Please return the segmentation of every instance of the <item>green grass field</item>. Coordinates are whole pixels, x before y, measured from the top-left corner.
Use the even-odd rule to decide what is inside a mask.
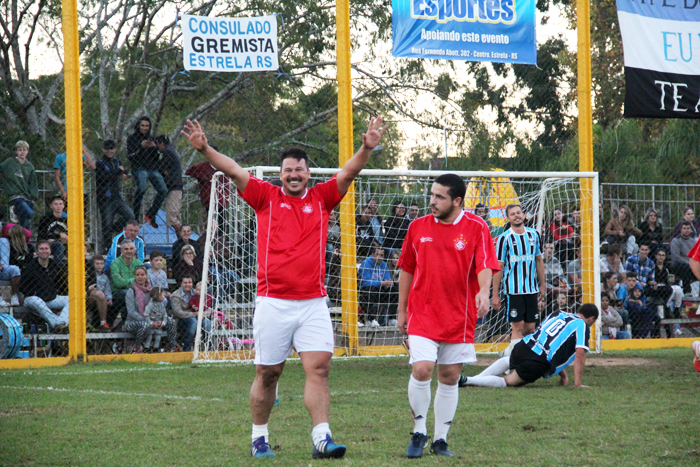
[[[590,356],[584,377],[588,390],[557,386],[558,377],[518,389],[467,388],[460,390],[460,403],[447,443],[457,456],[454,460],[427,456],[410,462],[402,456],[413,428],[405,390],[410,372],[406,357],[334,360],[331,373],[331,428],[335,439],[349,446],[344,461],[311,461],[310,423],[301,395],[303,389],[303,373],[297,361],[289,361],[280,383],[280,405],[274,408],[270,423],[271,443],[278,457],[275,459],[256,460],[267,465],[311,466],[312,463],[339,462],[357,466],[415,465],[533,465],[534,466],[700,465],[699,375],[693,368],[691,349],[607,353],[604,356]],[[131,364],[122,362],[0,372],[0,466],[219,466],[219,465],[249,465],[250,417],[247,398],[255,367],[248,364],[179,365]],[[475,374],[483,368],[483,363],[465,368],[465,374]],[[432,409],[429,416],[429,435],[432,436]]]

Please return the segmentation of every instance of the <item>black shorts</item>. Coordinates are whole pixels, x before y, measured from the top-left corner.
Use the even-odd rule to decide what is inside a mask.
[[[539,317],[538,300],[538,294],[525,294],[523,295],[506,295],[506,309],[508,318],[508,322],[519,322],[524,321],[528,323],[533,323],[537,322]]]
[[[551,368],[551,364],[547,361],[546,356],[536,354],[522,341],[516,344],[513,349],[510,358],[510,369],[516,371],[519,377],[528,383],[531,383],[544,376],[550,372]]]

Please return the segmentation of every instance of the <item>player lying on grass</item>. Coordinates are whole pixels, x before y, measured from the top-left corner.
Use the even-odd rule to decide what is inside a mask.
[[[533,334],[528,335],[514,347],[510,356],[501,358],[478,375],[470,377],[460,376],[459,386],[516,387],[531,383],[542,377],[547,378],[559,374],[560,378],[560,385],[567,385],[569,381],[565,368],[574,361],[574,386],[583,388],[582,378],[590,335],[590,327],[598,318],[600,310],[593,304],[584,304],[578,310],[576,314],[561,312],[550,315]],[[503,377],[498,376],[509,369],[512,371]]]

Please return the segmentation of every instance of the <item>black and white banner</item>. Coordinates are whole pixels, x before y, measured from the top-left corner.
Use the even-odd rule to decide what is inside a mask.
[[[626,88],[624,116],[629,117],[688,118],[700,118],[700,0],[621,0],[617,0],[618,17],[623,42]]]

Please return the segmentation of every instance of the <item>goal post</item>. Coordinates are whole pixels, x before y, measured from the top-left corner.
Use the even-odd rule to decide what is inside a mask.
[[[505,226],[505,206],[514,202],[521,204],[531,226],[541,233],[543,244],[554,244],[560,273],[548,275],[547,298],[541,305],[543,315],[562,308],[573,310],[582,303],[590,302],[600,306],[599,237],[599,199],[598,174],[594,172],[515,172],[493,171],[466,172],[393,170],[363,170],[329,222],[325,283],[328,294],[327,299],[334,327],[336,356],[405,355],[404,337],[395,326],[400,272],[395,266],[406,231],[415,211],[420,217],[429,213],[430,186],[437,175],[455,173],[464,179],[468,187],[464,202],[465,210],[472,212],[478,203],[487,207],[494,241]],[[217,173],[213,179],[208,213],[202,289],[193,361],[215,361],[253,358],[254,338],[252,328],[255,303],[257,262],[255,213],[236,193],[221,187],[230,182],[224,174]],[[476,341],[477,352],[499,352],[507,346],[510,333],[504,309],[492,311],[477,324]],[[373,252],[384,255],[384,263],[393,284],[391,288],[374,288],[368,269]],[[575,231],[572,235],[552,234],[555,209],[574,218]],[[272,182],[279,179],[279,167],[254,167],[248,169],[255,177]],[[312,168],[310,185],[324,181],[333,176],[339,169]],[[601,343],[596,323],[590,347],[600,352]],[[207,291],[212,305],[206,306]],[[382,247],[381,252],[374,250],[379,243]]]

